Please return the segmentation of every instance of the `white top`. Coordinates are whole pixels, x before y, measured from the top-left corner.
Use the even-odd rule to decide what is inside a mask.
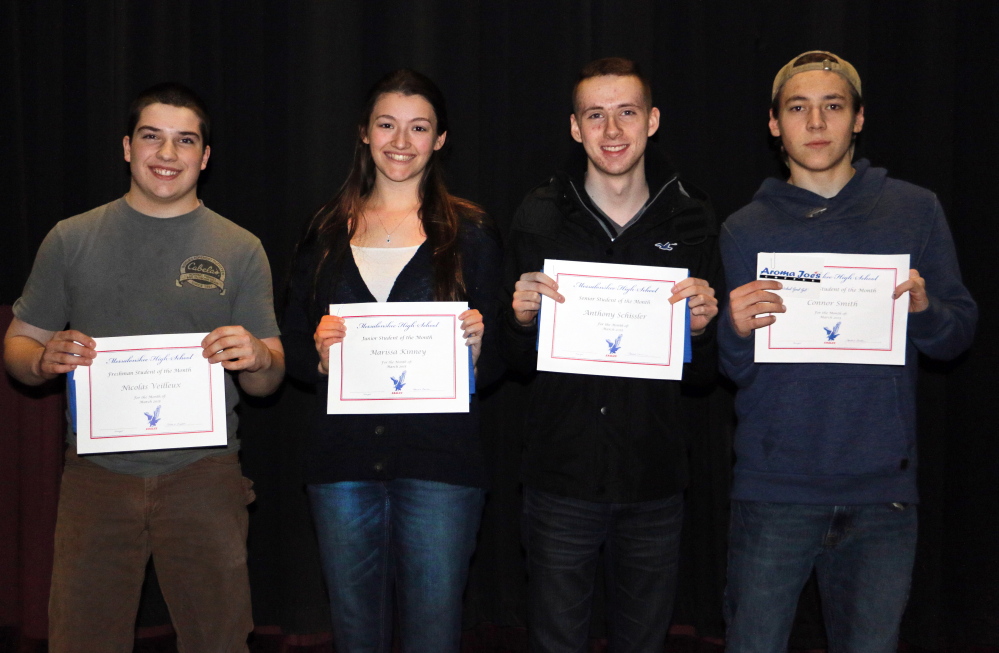
[[[355,263],[366,286],[378,302],[385,302],[399,274],[416,252],[420,245],[408,247],[392,247],[388,248],[360,247],[352,244],[351,249]]]

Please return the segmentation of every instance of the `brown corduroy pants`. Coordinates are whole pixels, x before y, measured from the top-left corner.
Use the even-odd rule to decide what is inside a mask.
[[[247,506],[253,499],[252,483],[242,476],[237,454],[210,456],[174,472],[146,478],[111,472],[71,452],[67,453],[60,494],[55,539],[55,552],[49,609],[49,650],[53,653],[128,653],[133,650],[137,609],[148,560],[152,556],[162,593],[169,609],[180,653],[219,653],[247,651],[246,638],[253,625],[246,562]]]

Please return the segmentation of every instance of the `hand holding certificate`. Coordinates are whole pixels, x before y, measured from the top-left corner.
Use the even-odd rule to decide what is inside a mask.
[[[458,316],[468,308],[464,302],[391,302],[330,305],[330,313],[345,318],[346,334],[341,342],[330,347],[329,364],[329,390],[327,408],[328,414],[345,414],[469,412],[469,358]]]
[[[565,303],[556,303],[545,295],[542,299],[539,327],[538,369],[558,372],[655,379],[680,379],[684,360],[686,311],[684,302],[670,304],[671,288],[688,275],[687,270],[675,268],[545,260],[545,273],[558,283],[559,293],[565,297]]]
[[[79,366],[74,374],[77,439],[78,452],[82,454],[225,445],[227,440],[224,376],[223,366],[210,364],[203,356],[201,343],[205,333],[95,338],[97,355],[90,366]]]
[[[817,362],[904,365],[909,296],[892,297],[895,287],[908,277],[909,255],[857,255],[822,253],[806,254],[759,253],[757,278],[779,281],[783,287],[775,292],[781,296],[786,310],[773,324],[758,330],[755,339],[755,362]]]

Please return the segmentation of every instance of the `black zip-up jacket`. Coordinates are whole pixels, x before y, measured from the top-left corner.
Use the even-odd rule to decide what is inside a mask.
[[[683,382],[543,372],[535,372],[537,326],[522,327],[515,321],[511,305],[515,283],[524,272],[542,270],[545,258],[565,260],[688,268],[691,276],[705,279],[720,293],[722,280],[716,221],[706,195],[686,182],[681,182],[661,151],[650,143],[645,155],[645,170],[651,198],[641,218],[614,240],[612,230],[596,218],[583,184],[586,162],[582,149],[566,169],[529,194],[514,216],[506,249],[502,306],[503,350],[510,367],[524,374],[536,374],[530,389],[526,423],[523,483],[537,490],[588,501],[621,503],[664,499],[682,490],[687,484],[686,449],[680,410],[681,383],[708,385],[716,378],[715,323],[711,322],[705,333],[692,339],[692,363],[685,364]]]

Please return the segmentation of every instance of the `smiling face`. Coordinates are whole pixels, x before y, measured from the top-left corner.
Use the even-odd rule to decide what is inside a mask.
[[[198,206],[197,183],[201,170],[205,169],[211,149],[203,144],[198,117],[191,109],[159,103],[155,103],[143,108],[133,134],[123,139],[124,159],[130,164],[131,182],[130,189],[126,197],[129,204],[139,212],[156,217],[173,217],[190,212]]]
[[[433,153],[444,145],[446,133],[437,134],[436,116],[430,103],[421,95],[407,95],[393,92],[382,94],[376,101],[362,139],[368,146],[377,171],[376,183],[419,181]]]
[[[781,91],[778,114],[771,113],[769,124],[771,135],[780,138],[788,157],[792,181],[819,176],[829,179],[849,179],[853,174],[851,161],[854,134],[861,131],[864,122],[863,107],[854,113],[849,83],[836,72],[816,70],[796,74],[788,80]]]
[[[653,107],[648,107],[641,81],[634,76],[603,75],[586,79],[578,85],[575,98],[576,110],[571,117],[571,136],[583,145],[589,160],[587,174],[614,177],[628,175],[642,162],[648,139],[659,127],[659,110]]]

